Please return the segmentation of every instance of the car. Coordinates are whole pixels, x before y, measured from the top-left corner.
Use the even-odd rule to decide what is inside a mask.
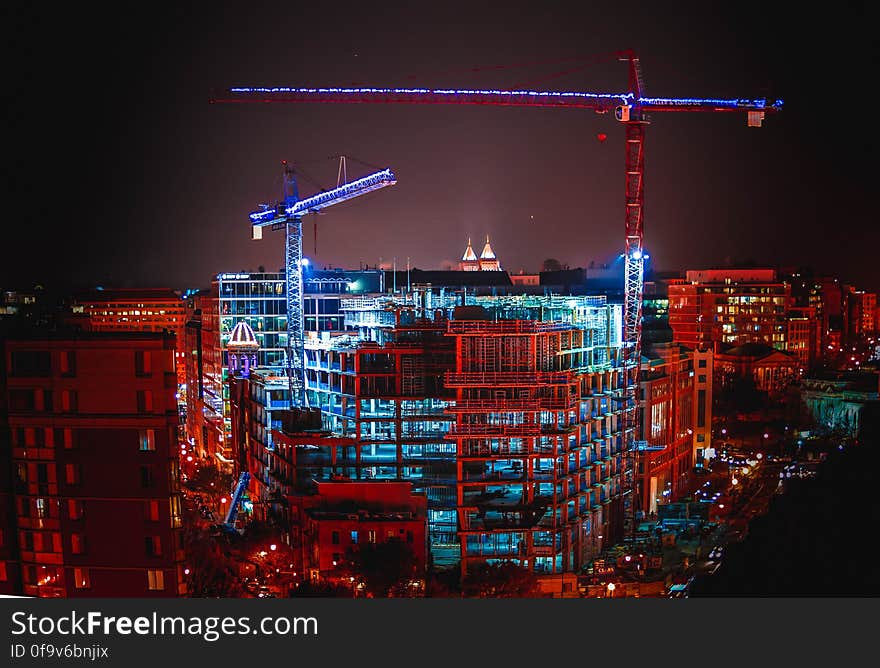
[[[709,560],[717,561],[721,559],[723,554],[723,547],[717,546],[710,551],[709,556]]]

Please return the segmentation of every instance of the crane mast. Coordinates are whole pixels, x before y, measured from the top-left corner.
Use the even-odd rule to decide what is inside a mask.
[[[283,160],[283,200],[273,207],[266,205],[249,215],[252,225],[252,239],[262,239],[262,229],[267,226],[274,230],[285,229],[285,273],[287,336],[286,359],[290,408],[308,407],[304,368],[303,268],[302,238],[302,216],[317,213],[326,208],[396,183],[396,178],[390,169],[385,169],[331,190],[300,200],[294,169]]]

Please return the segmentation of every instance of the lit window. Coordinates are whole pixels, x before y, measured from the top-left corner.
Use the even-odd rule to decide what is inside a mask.
[[[89,569],[74,568],[74,586],[78,589],[86,589],[90,588],[90,584]]]
[[[75,464],[66,464],[65,469],[66,483],[71,485],[80,483],[79,466]]]
[[[164,590],[164,574],[162,570],[147,570],[148,580],[148,589],[152,591],[160,591]]]
[[[152,429],[144,429],[140,431],[140,451],[155,451],[155,431]]]
[[[84,512],[84,505],[82,501],[74,499],[68,499],[68,516],[70,520],[78,520],[82,519]]]

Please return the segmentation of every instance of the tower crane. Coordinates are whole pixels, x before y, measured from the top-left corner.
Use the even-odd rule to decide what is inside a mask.
[[[272,206],[263,204],[260,210],[250,213],[253,239],[262,239],[263,228],[269,226],[272,230],[285,229],[285,258],[287,345],[286,363],[289,392],[289,405],[291,409],[308,406],[304,373],[303,261],[302,246],[302,217],[308,214],[315,214],[326,208],[396,183],[396,178],[390,169],[381,170],[328,191],[322,192],[304,199],[299,199],[295,170],[286,161],[282,161],[283,171],[283,200]]]
[[[356,88],[280,87],[235,87],[212,99],[212,103],[278,103],[282,102],[447,104],[590,109],[599,114],[611,112],[625,127],[625,178],[624,297],[622,365],[625,370],[622,397],[627,455],[633,463],[631,471],[632,496],[629,501],[631,513],[624,512],[635,531],[636,459],[646,446],[638,437],[637,405],[640,362],[644,263],[643,235],[644,225],[644,141],[650,113],[683,112],[736,112],[746,115],[748,127],[761,127],[766,114],[782,111],[783,101],[779,99],[649,97],[644,94],[640,59],[632,49],[611,54],[628,64],[628,89],[617,93],[486,89],[366,87]]]

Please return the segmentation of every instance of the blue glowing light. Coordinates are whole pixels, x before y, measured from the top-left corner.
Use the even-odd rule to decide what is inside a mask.
[[[643,256],[643,251],[642,253],[641,249],[635,249],[632,254],[632,258],[635,260],[641,260]]]
[[[252,212],[249,216],[254,226],[259,227],[272,224],[280,217],[295,217],[317,212],[324,208],[353,198],[374,190],[396,184],[396,178],[389,168],[372,174],[342,186],[298,201],[291,206],[286,207],[282,204],[278,209],[266,206],[260,211]]]
[[[448,98],[448,101],[509,104],[523,106],[552,104],[606,108],[619,104],[638,106],[651,110],[673,110],[677,108],[700,108],[743,110],[779,110],[784,102],[779,98],[770,105],[766,99],[724,98],[687,98],[637,97],[631,92],[596,93],[579,91],[555,91],[476,89],[390,88],[376,88],[248,87],[236,87],[228,90],[234,95],[288,95],[308,97],[351,98],[378,97],[417,98],[421,97]]]

